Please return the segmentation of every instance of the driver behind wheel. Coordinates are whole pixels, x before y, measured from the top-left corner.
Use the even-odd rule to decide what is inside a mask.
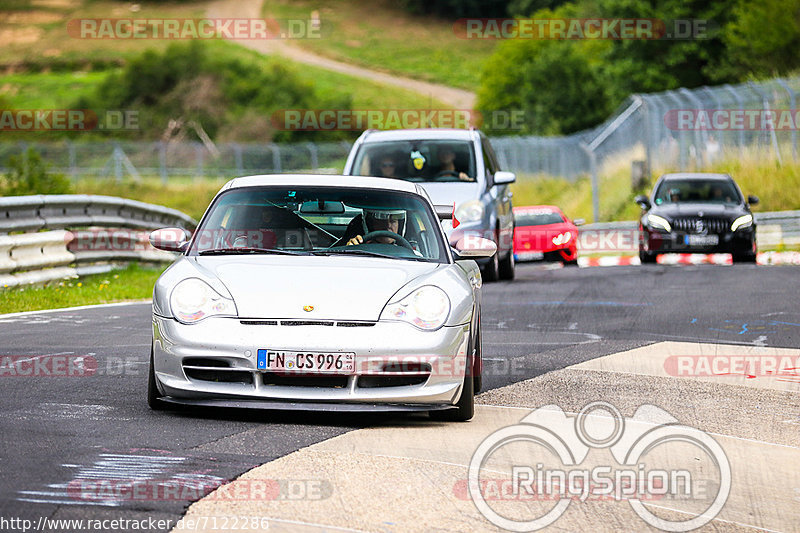
[[[388,231],[401,236],[404,232],[405,228],[405,210],[365,210],[363,219],[364,225],[364,235],[372,232],[381,231]],[[386,244],[395,244],[396,239],[388,236],[379,236],[366,242],[374,242]],[[363,235],[359,234],[347,241],[346,245],[356,245],[364,243]]]
[[[465,172],[457,170],[455,166],[456,152],[450,145],[445,145],[440,148],[438,152],[438,158],[440,165],[440,169],[436,176],[437,177],[456,176],[463,181],[470,181],[470,177]]]

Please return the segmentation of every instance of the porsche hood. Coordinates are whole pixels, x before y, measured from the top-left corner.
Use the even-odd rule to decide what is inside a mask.
[[[317,258],[300,266],[295,257],[263,256],[250,256],[233,259],[229,257],[199,257],[196,266],[207,275],[214,276],[228,289],[236,304],[240,318],[271,319],[361,321],[377,321],[385,305],[394,294],[413,279],[436,270],[439,264],[363,257],[339,257]]]

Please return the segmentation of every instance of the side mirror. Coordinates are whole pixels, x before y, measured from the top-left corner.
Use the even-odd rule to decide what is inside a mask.
[[[642,209],[649,209],[651,206],[650,202],[647,196],[643,195],[639,195],[634,198],[635,203],[636,203],[642,207]]]
[[[157,249],[172,252],[184,252],[189,243],[187,233],[184,229],[172,227],[168,228],[159,229],[152,232],[149,237],[149,241],[152,246]]]
[[[434,206],[437,217],[441,220],[449,220],[453,219],[454,205],[436,205]]]
[[[514,183],[516,181],[516,177],[513,172],[499,171],[494,174],[493,179],[493,184],[498,185]]]
[[[497,246],[493,241],[479,237],[470,235],[466,235],[457,242],[453,248],[456,253],[458,259],[479,259],[492,257],[497,251]]]
[[[578,218],[573,220],[573,224],[576,226],[581,226],[585,224],[585,219],[582,218]]]
[[[749,195],[748,198],[748,203],[752,205],[758,204],[759,203],[759,199],[758,197],[753,195]]]

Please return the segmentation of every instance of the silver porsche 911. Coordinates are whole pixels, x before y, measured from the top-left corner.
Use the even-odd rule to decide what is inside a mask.
[[[473,398],[481,383],[480,272],[474,259],[489,257],[497,250],[493,242],[474,237],[449,247],[438,218],[447,218],[447,208],[434,206],[424,191],[414,183],[384,178],[305,175],[274,175],[237,178],[226,184],[214,199],[192,236],[177,228],[158,229],[149,237],[154,247],[183,254],[156,282],[153,299],[153,338],[147,401],[154,410],[177,404],[288,409],[343,410],[429,411],[433,419],[468,420],[473,416]]]

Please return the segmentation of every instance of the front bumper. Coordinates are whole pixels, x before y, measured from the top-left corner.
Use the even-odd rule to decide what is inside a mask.
[[[170,401],[189,404],[214,400],[236,403],[251,400],[285,409],[283,404],[304,403],[312,409],[314,404],[359,404],[368,409],[370,404],[403,405],[425,409],[453,405],[458,401],[463,386],[469,341],[469,325],[443,327],[433,332],[421,331],[406,323],[380,322],[368,326],[296,325],[247,324],[236,318],[211,317],[195,325],[184,325],[172,319],[153,316],[153,365],[160,392]],[[352,375],[294,373],[290,375],[256,369],[258,349],[336,353],[355,352],[356,370]]]
[[[665,253],[719,253],[746,254],[755,252],[755,228],[749,228],[737,231],[718,234],[718,245],[690,245],[687,241],[687,237],[693,234],[673,231],[669,233],[643,228],[641,232],[640,250],[654,254]]]

